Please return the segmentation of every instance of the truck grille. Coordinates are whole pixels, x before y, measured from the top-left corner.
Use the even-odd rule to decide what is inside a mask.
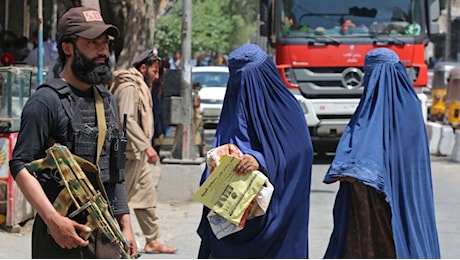
[[[362,84],[364,75],[362,67],[342,67],[340,68],[296,68],[286,74],[289,79],[299,85],[299,89],[302,95],[307,98],[360,98],[364,88]]]

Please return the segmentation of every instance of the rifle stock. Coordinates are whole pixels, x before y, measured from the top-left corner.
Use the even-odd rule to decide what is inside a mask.
[[[53,203],[54,208],[63,216],[66,216],[71,205],[75,205],[76,210],[68,215],[71,218],[83,211],[87,210],[88,216],[86,225],[91,228],[91,232],[80,232],[79,235],[87,240],[94,229],[99,228],[107,237],[111,242],[116,244],[122,258],[132,258],[129,253],[129,245],[118,224],[110,212],[108,203],[101,193],[96,191],[81,168],[79,162],[83,164],[85,169],[97,169],[94,165],[87,161],[79,157],[75,157],[70,152],[67,147],[59,144],[55,144],[46,150],[46,157],[26,164],[26,168],[31,172],[46,169],[55,169],[59,172],[61,179],[61,184],[65,186]]]

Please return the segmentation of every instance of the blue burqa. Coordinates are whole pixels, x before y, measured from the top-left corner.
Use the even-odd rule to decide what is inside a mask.
[[[309,203],[313,154],[311,141],[304,114],[297,100],[284,85],[272,60],[264,51],[254,44],[245,44],[234,50],[229,56],[228,62],[230,74],[219,123],[217,127],[213,147],[231,143],[237,145],[244,154],[252,154],[260,164],[259,170],[267,176],[275,188],[267,214],[247,221],[244,229],[219,240],[214,236],[206,217],[210,209],[204,207],[201,221],[197,231],[202,240],[198,258],[280,258],[306,258],[308,254],[308,233]],[[204,170],[201,183],[209,176],[209,170]]]
[[[359,104],[338,145],[335,157],[324,179],[324,183],[333,183],[335,177],[344,176],[352,177],[384,194],[391,211],[391,221],[393,236],[397,258],[440,258],[440,254],[435,216],[429,149],[425,126],[420,103],[404,66],[394,52],[384,47],[369,52],[365,59],[365,89]],[[341,258],[347,226],[349,204],[348,197],[348,183],[344,181],[340,185],[334,208],[334,229],[324,258]]]

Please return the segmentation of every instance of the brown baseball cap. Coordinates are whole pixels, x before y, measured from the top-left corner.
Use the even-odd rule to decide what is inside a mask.
[[[69,9],[60,19],[58,29],[60,37],[67,35],[75,35],[89,39],[94,39],[98,37],[103,33],[107,31],[108,35],[115,37],[119,37],[119,32],[118,28],[113,25],[105,23],[99,11],[95,9],[87,7],[77,7]]]

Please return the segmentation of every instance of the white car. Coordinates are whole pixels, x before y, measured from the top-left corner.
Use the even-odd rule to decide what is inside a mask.
[[[214,124],[218,123],[226,90],[229,74],[228,66],[199,66],[197,67],[192,67],[192,83],[200,82],[201,88],[199,95],[201,101],[200,110],[204,124]]]

